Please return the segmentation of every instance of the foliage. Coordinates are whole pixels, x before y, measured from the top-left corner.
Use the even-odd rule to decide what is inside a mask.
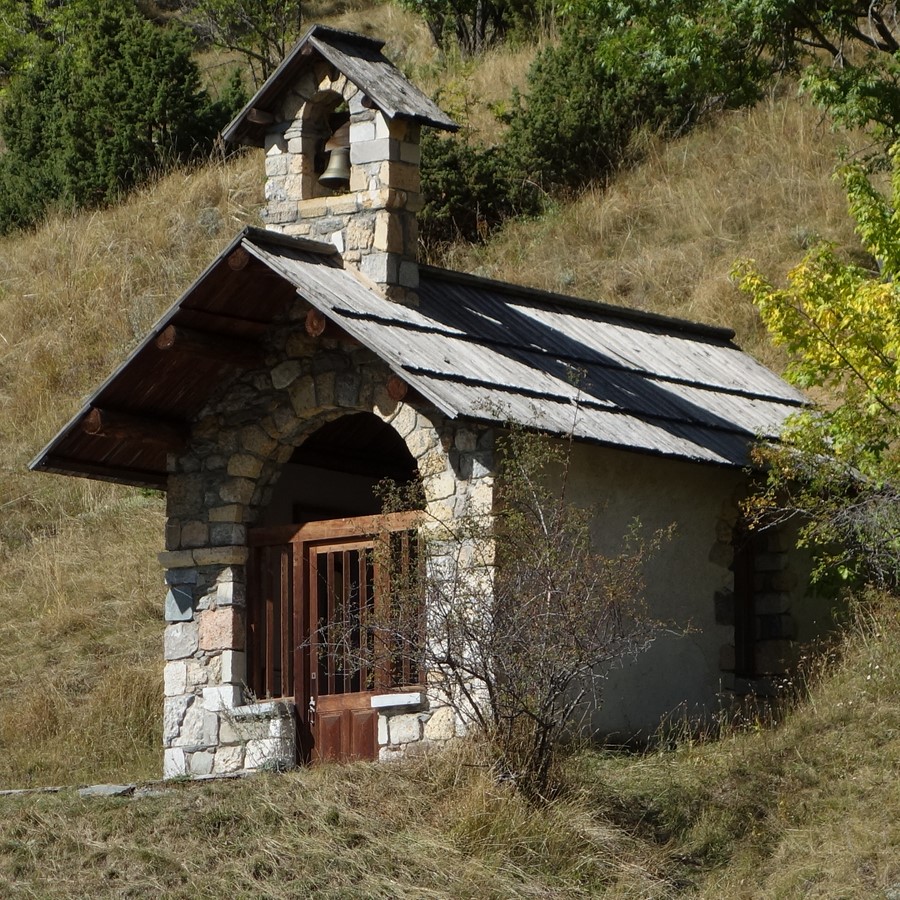
[[[607,668],[649,647],[657,627],[644,613],[642,567],[661,535],[646,543],[636,533],[625,538],[621,552],[611,557],[594,550],[591,535],[592,511],[573,506],[566,497],[567,453],[544,436],[513,429],[497,446],[501,462],[496,481],[499,497],[491,511],[472,506],[458,522],[426,522],[426,569],[423,606],[419,616],[404,614],[381,626],[394,632],[391,645],[422,646],[423,666],[433,690],[473,732],[484,739],[497,774],[533,799],[544,799],[557,788],[555,767],[564,744],[600,705]],[[392,596],[411,596],[406,584],[393,584]],[[408,506],[401,495],[392,504]],[[396,630],[400,620],[407,622],[406,630]]]
[[[884,0],[764,0],[743,0],[738,5],[741,14],[749,17],[759,43],[771,59],[775,68],[802,68],[804,85],[816,102],[825,107],[836,120],[846,126],[872,126],[877,134],[896,138],[900,124],[900,45],[896,4]]]
[[[602,181],[628,160],[635,136],[642,130],[669,135],[680,134],[694,126],[710,109],[743,105],[758,98],[766,70],[749,36],[728,16],[707,17],[707,3],[689,1],[681,3],[593,3],[571,17],[558,45],[549,47],[539,55],[529,75],[527,102],[519,104],[512,116],[507,142],[522,169],[532,178],[541,180],[546,188],[576,188],[592,180]]]
[[[190,5],[191,14],[199,19],[213,43],[228,50],[240,53],[248,64],[255,86],[259,87],[276,69],[299,35],[303,18],[301,0],[194,0]]]
[[[860,574],[891,586],[900,584],[900,337],[900,292],[896,280],[900,272],[900,152],[893,150],[892,198],[880,196],[858,165],[842,171],[851,213],[864,246],[878,261],[880,272],[843,262],[829,245],[814,248],[790,274],[786,288],[775,288],[749,262],[739,267],[742,288],[753,298],[775,341],[782,344],[794,355],[787,374],[800,387],[825,389],[831,399],[825,406],[794,416],[784,436],[785,447],[760,451],[770,466],[768,488],[761,501],[763,507],[803,513],[808,519],[805,536],[816,544],[841,546],[827,559],[848,574]]]
[[[423,134],[421,176],[422,192],[426,200],[425,205],[418,217],[420,238],[429,254],[437,253],[441,247],[461,239],[470,242],[482,241],[509,217],[535,213],[539,210],[540,198],[535,186],[516,175],[510,163],[508,154],[500,147],[481,147],[468,143],[463,136],[440,137],[429,129]]]
[[[221,99],[214,102],[201,88],[187,33],[176,27],[160,29],[123,4],[104,1],[61,46],[42,47],[28,69],[13,79],[0,115],[0,132],[8,150],[0,159],[0,232],[35,222],[49,205],[93,206],[114,201],[125,191],[166,167],[208,153],[220,126],[244,97],[238,80],[232,79]]]
[[[553,3],[546,0],[535,2],[528,0],[400,0],[401,5],[421,15],[429,29],[436,44],[440,47],[454,46],[465,55],[479,54],[500,41],[516,28],[523,31],[534,26],[546,16],[553,16]]]

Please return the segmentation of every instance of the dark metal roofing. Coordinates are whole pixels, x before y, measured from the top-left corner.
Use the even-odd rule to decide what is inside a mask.
[[[421,267],[418,308],[405,307],[387,300],[345,268],[330,246],[246,228],[156,325],[148,337],[89,399],[83,408],[32,462],[32,468],[156,486],[166,484],[166,448],[144,430],[128,431],[131,418],[184,429],[241,362],[224,349],[235,339],[262,342],[269,325],[288,310],[298,295],[384,360],[395,373],[448,416],[498,422],[509,421],[602,444],[671,457],[731,466],[746,466],[748,446],[756,436],[776,437],[786,417],[804,404],[804,397],[733,344],[731,331],[524,288],[425,266]],[[208,334],[223,345],[223,353],[197,356],[160,349],[158,339],[170,326]],[[93,409],[107,410],[125,417],[122,435],[92,434],[86,427]]]
[[[263,147],[266,126],[254,121],[250,111],[273,113],[283,92],[290,88],[302,71],[318,58],[323,58],[332,64],[365,94],[391,119],[397,116],[450,131],[457,131],[459,126],[429,98],[403,76],[400,72],[381,52],[385,42],[365,36],[320,25],[313,25],[244,108],[222,133],[225,140]]]

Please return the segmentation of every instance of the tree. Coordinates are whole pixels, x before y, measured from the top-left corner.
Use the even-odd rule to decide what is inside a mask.
[[[652,0],[648,3],[594,2],[575,4],[558,45],[549,47],[538,56],[528,76],[528,93],[512,114],[507,142],[521,169],[550,190],[579,187],[590,181],[603,180],[629,159],[635,136],[643,130],[672,136],[686,132],[712,110],[755,102],[770,71],[745,21],[726,14],[716,0],[683,0],[674,4]]]
[[[740,0],[735,14],[746,18],[754,32],[756,41],[772,62],[773,69],[802,70],[802,84],[816,102],[825,107],[836,120],[847,126],[871,127],[891,140],[896,139],[900,125],[900,24],[895,3],[890,0]]]
[[[274,71],[288,52],[299,35],[303,20],[301,0],[193,0],[189,7],[204,27],[213,43],[228,50],[240,53],[248,64],[256,87],[260,86]]]
[[[438,47],[454,45],[464,54],[469,55],[480,53],[502,40],[510,31],[517,27],[522,28],[534,25],[546,15],[552,15],[553,5],[545,0],[534,2],[530,0],[400,0],[401,4],[422,16]]]
[[[804,539],[820,549],[824,565],[849,577],[863,577],[889,587],[900,586],[900,287],[896,281],[900,272],[900,149],[893,149],[892,195],[888,200],[876,191],[860,166],[845,167],[842,174],[857,232],[874,262],[870,269],[842,261],[832,246],[815,247],[789,275],[787,287],[775,288],[750,262],[737,266],[741,287],[752,297],[774,339],[793,354],[787,375],[795,384],[822,392],[827,399],[815,407],[791,418],[779,447],[760,447],[759,458],[767,467],[767,488],[754,504],[757,515],[800,515]]]
[[[473,508],[455,522],[426,522],[424,595],[403,579],[392,581],[392,615],[378,625],[387,637],[379,647],[417,647],[431,688],[483,742],[490,752],[498,776],[534,798],[546,797],[553,789],[554,764],[567,738],[577,734],[584,718],[601,706],[605,675],[609,667],[648,647],[657,629],[644,610],[642,567],[660,535],[647,542],[632,534],[613,558],[595,551],[591,537],[592,512],[572,505],[566,497],[566,451],[545,437],[514,429],[498,448],[502,461],[497,477],[499,497],[492,510]],[[409,497],[389,491],[389,507],[410,508]]]
[[[63,44],[42,47],[30,65],[12,80],[0,114],[0,133],[8,149],[0,158],[0,232],[35,222],[49,205],[92,206],[109,202],[155,173],[208,152],[220,127],[243,99],[240,84],[233,81],[220,101],[213,101],[201,88],[188,34],[179,27],[160,29],[123,4],[103,1]]]

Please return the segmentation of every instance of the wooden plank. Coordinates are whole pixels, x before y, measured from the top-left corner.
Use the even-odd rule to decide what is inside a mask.
[[[251,342],[236,339],[217,333],[196,330],[170,324],[155,339],[155,346],[159,351],[180,353],[196,359],[202,359],[229,366],[250,368],[262,365],[265,357],[260,346]]]
[[[326,625],[328,638],[327,643],[327,694],[333,695],[336,691],[335,667],[336,663],[333,637],[331,629],[335,621],[335,555],[333,551],[325,554],[326,564],[326,574],[327,608]]]
[[[352,677],[351,673],[357,662],[353,659],[354,649],[349,643],[351,639],[350,626],[351,622],[350,607],[352,578],[351,577],[351,551],[345,549],[342,553],[342,619],[343,649],[342,657],[343,661],[343,684],[342,689],[344,693],[349,693],[352,688]]]
[[[274,632],[275,624],[275,597],[274,572],[279,571],[274,569],[272,557],[277,553],[277,548],[267,548],[265,560],[265,569],[267,574],[264,604],[265,616],[264,639],[265,644],[264,649],[265,666],[264,687],[266,697],[274,696],[275,686],[274,670],[275,666]]]
[[[416,527],[424,521],[425,513],[419,509],[394,513],[340,518],[297,524],[249,529],[248,540],[249,546],[260,546],[277,543],[322,541],[350,536],[374,536],[385,531],[396,531]]]
[[[365,691],[369,685],[369,653],[370,649],[368,639],[369,615],[368,605],[369,599],[369,592],[367,564],[367,557],[368,549],[364,549],[358,552],[358,570],[357,574],[359,586],[358,595],[359,644],[360,650],[359,675],[359,691]]]
[[[93,407],[82,421],[82,428],[85,434],[118,440],[133,440],[146,444],[158,445],[169,451],[185,446],[187,429],[185,423],[148,416],[97,407]]]
[[[281,638],[280,659],[281,674],[280,683],[280,696],[287,697],[292,695],[293,681],[291,668],[293,660],[291,651],[292,623],[293,619],[291,610],[292,592],[292,585],[291,546],[287,545],[282,551],[280,560],[281,566],[281,584],[279,633]]]
[[[411,588],[411,569],[409,539],[410,531],[402,531],[400,535],[400,565],[403,595],[401,608],[399,613],[401,642],[400,651],[401,659],[400,663],[402,684],[410,684],[410,657],[413,644],[409,636],[409,628],[413,626],[410,620],[410,612],[409,605],[412,599],[409,595]]]

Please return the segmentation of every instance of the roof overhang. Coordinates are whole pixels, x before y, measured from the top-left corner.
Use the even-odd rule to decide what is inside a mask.
[[[249,228],[243,230],[150,330],[148,335],[88,398],[83,406],[28,466],[34,470],[87,477],[163,489],[167,478],[167,455],[183,447],[191,422],[219,388],[241,370],[262,366],[265,361],[264,336],[272,324],[286,312],[297,296],[295,287],[250,252],[251,240],[273,247],[285,239],[296,252],[326,265],[340,265],[333,246]]]
[[[281,97],[304,71],[318,60],[324,60],[333,65],[364,93],[372,103],[390,118],[400,117],[447,131],[457,131],[459,126],[428,97],[406,79],[381,52],[384,42],[367,36],[314,24],[285,58],[275,71],[223,132],[225,141],[263,147],[266,129],[274,122]]]

